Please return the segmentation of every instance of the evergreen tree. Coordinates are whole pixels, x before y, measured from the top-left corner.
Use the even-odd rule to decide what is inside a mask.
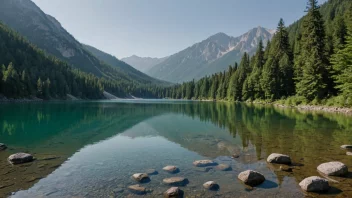
[[[307,8],[308,12],[304,19],[301,42],[301,50],[298,59],[300,65],[297,69],[303,70],[301,76],[298,76],[298,81],[296,87],[297,95],[302,96],[310,100],[316,99],[321,99],[327,94],[327,90],[329,81],[328,75],[329,71],[328,66],[326,55],[325,40],[325,35],[324,22],[320,13],[318,4],[317,0],[309,0]]]
[[[347,32],[349,33],[346,40],[346,44],[342,46],[332,58],[332,61],[334,73],[334,79],[337,86],[336,87],[339,91],[346,99],[347,102],[350,106],[352,103],[352,29]]]
[[[249,57],[247,53],[245,52],[243,56],[240,64],[238,68],[231,77],[230,81],[229,90],[229,100],[240,101],[242,100],[243,93],[242,92],[244,83],[250,71]]]

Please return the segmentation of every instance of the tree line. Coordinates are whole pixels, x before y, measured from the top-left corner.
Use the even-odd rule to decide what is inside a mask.
[[[73,68],[66,63],[52,56],[48,56],[42,51],[5,25],[0,22],[0,95],[10,98],[25,98],[36,97],[44,99],[65,99],[68,94],[84,99],[102,99],[104,90],[119,97],[127,97],[131,95],[146,98],[158,98],[162,89],[154,85],[143,84],[136,81],[126,81],[125,79],[115,80],[111,80],[108,78],[98,77]]]
[[[234,101],[280,101],[290,105],[305,104],[320,104],[346,106],[352,106],[352,2],[345,0],[329,0],[321,9],[316,0],[308,0],[306,16],[288,28],[285,26],[284,19],[280,19],[276,32],[271,41],[268,42],[265,49],[262,41],[258,42],[257,52],[251,57],[245,52],[239,65],[236,63],[226,71],[202,78],[198,81],[193,81],[174,86],[163,90],[162,96],[168,98],[225,100]]]

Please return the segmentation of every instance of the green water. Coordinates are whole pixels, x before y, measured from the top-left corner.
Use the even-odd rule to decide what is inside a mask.
[[[159,174],[151,177],[151,182],[142,185],[148,189],[147,197],[160,197],[168,187],[162,183],[162,179],[173,176],[182,176],[189,179],[187,186],[181,187],[187,197],[302,197],[306,196],[317,197],[352,197],[352,172],[345,178],[333,177],[330,183],[333,187],[327,194],[306,194],[300,190],[298,183],[306,177],[320,174],[315,169],[321,163],[338,160],[344,163],[352,170],[352,157],[346,155],[346,151],[339,148],[344,144],[352,144],[352,118],[344,115],[300,112],[293,109],[283,109],[266,106],[251,106],[242,104],[157,100],[127,100],[123,101],[30,103],[26,104],[0,104],[0,142],[10,147],[5,151],[0,152],[0,197],[12,196],[19,197],[144,197],[139,195],[132,195],[126,187],[137,183],[130,178],[132,174],[152,168],[158,170]],[[267,164],[265,159],[270,154],[276,152],[290,155],[296,165],[292,173],[281,172],[279,166]],[[237,174],[248,169],[258,170],[266,177],[267,181],[255,188],[246,187],[237,180]],[[217,162],[231,165],[232,170],[224,172],[213,169],[206,171],[202,168],[192,167],[192,161],[202,159],[212,159]],[[12,166],[6,160],[9,155],[20,151],[32,153],[38,160],[27,164]],[[209,180],[217,181],[221,189],[215,193],[203,189],[202,184]],[[180,172],[174,175],[161,171],[165,165],[174,165],[180,167]],[[230,159],[231,154],[238,154],[240,158]]]

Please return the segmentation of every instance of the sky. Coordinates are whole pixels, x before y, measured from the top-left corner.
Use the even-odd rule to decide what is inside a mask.
[[[285,19],[286,26],[297,20],[305,14],[306,0],[83,0],[33,0],[44,12],[56,18],[67,31],[79,41],[92,46],[120,58],[136,55],[144,57],[163,57],[171,55],[207,38],[219,32],[223,32],[231,36],[240,36],[255,27],[260,26],[271,29],[275,29],[280,18]],[[322,3],[327,0],[317,0]]]

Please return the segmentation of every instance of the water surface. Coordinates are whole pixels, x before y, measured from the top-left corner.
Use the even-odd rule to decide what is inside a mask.
[[[29,197],[144,197],[139,195],[132,195],[126,187],[137,183],[130,178],[132,174],[145,171],[152,168],[158,170],[159,174],[152,176],[150,182],[142,185],[148,189],[147,197],[160,197],[168,187],[161,182],[165,178],[175,176],[187,177],[189,182],[186,186],[181,187],[187,197],[321,197],[352,197],[352,173],[345,178],[330,178],[333,188],[326,194],[306,194],[300,190],[298,183],[306,177],[317,175],[316,167],[321,163],[338,160],[352,168],[352,157],[346,155],[346,151],[340,149],[340,145],[352,143],[352,118],[343,115],[299,112],[293,109],[280,109],[268,106],[258,106],[239,104],[183,101],[143,100],[127,100],[123,101],[33,103],[27,104],[0,104],[0,142],[7,144],[9,149],[0,153],[0,196]],[[292,173],[281,172],[279,166],[267,164],[265,159],[272,152],[289,154],[296,165]],[[265,175],[267,181],[255,188],[250,188],[237,181],[237,174],[248,169],[256,170]],[[194,168],[192,162],[200,159],[212,159],[218,162],[231,165],[232,170],[224,172],[214,169]],[[38,159],[32,163],[14,166],[10,165],[6,160],[9,155],[21,151],[31,153]],[[220,185],[220,191],[212,192],[203,189],[202,184],[209,180],[217,181]],[[177,165],[181,171],[174,175],[161,171],[165,165]],[[232,154],[238,154],[240,158],[230,159]]]

